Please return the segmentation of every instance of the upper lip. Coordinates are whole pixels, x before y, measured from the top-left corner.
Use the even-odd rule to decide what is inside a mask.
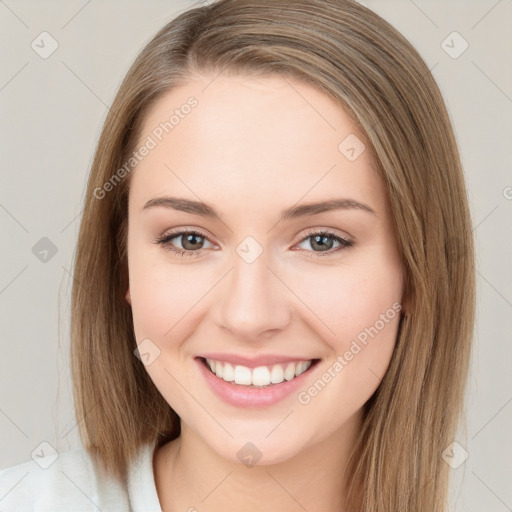
[[[211,359],[217,361],[228,362],[234,365],[239,365],[254,368],[261,366],[267,366],[282,363],[297,362],[314,360],[318,358],[311,358],[296,356],[297,357],[273,354],[263,354],[252,357],[226,353],[205,353],[197,356],[197,357]]]

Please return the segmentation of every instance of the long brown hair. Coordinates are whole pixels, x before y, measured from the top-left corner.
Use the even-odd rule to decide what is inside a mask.
[[[350,462],[348,508],[363,512],[444,512],[447,503],[449,468],[440,455],[454,439],[463,408],[473,329],[475,302],[474,256],[471,223],[461,162],[451,124],[438,86],[420,55],[399,32],[375,13],[351,0],[294,0],[287,3],[270,0],[220,0],[210,5],[187,10],[162,28],[137,57],[121,85],[105,121],[92,164],[76,250],[72,298],[71,351],[75,406],[84,447],[115,476],[123,479],[131,459],[144,441],[162,445],[180,435],[180,419],[159,393],[134,351],[136,346],[131,310],[124,297],[128,284],[126,241],[130,174],[125,165],[136,148],[144,116],[159,97],[187,81],[194,72],[268,75],[276,73],[308,82],[336,100],[363,132],[386,184],[405,273],[406,314],[402,318],[392,360],[376,392],[365,405],[363,425]]]

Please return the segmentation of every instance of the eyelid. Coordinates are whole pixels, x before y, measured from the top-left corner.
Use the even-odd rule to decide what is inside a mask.
[[[191,226],[180,226],[182,227],[172,229],[168,231],[164,231],[163,234],[158,237],[160,239],[164,239],[173,237],[177,237],[178,235],[191,234],[196,234],[206,239],[214,245],[218,246],[219,244],[214,243],[212,240],[214,237],[209,235],[205,230]]]
[[[326,227],[318,226],[316,227],[309,228],[304,232],[302,233],[294,245],[298,243],[303,242],[305,238],[323,232],[330,232],[327,234],[333,234],[347,241],[355,242],[355,238],[345,232],[339,233],[337,229]],[[214,245],[219,245],[212,242],[212,237],[200,228],[189,226],[183,226],[163,233],[158,239],[163,239],[182,234],[196,234],[206,239]]]
[[[306,238],[315,234],[323,232],[327,232],[331,234],[339,237],[347,241],[356,243],[354,237],[345,232],[338,232],[341,231],[334,228],[322,227],[314,227],[312,228],[308,228],[305,233],[302,234],[299,240],[300,243]]]
[[[309,257],[333,256],[342,251],[356,245],[356,240],[350,235],[344,234],[340,234],[333,228],[317,227],[307,228],[307,230],[294,245],[294,247],[298,244],[303,243],[309,238],[315,235],[320,235],[329,237],[341,245],[334,249],[319,252],[315,251],[302,250],[302,252],[306,252]],[[211,244],[218,247],[218,245],[211,241],[211,237],[203,232],[203,230],[193,227],[182,226],[174,229],[158,237],[153,243],[162,245],[164,249],[178,254],[178,256],[201,256],[207,249],[202,248],[194,251],[170,247],[170,240],[189,234],[200,236],[206,240]]]

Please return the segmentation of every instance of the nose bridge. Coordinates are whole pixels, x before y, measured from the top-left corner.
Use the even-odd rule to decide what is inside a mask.
[[[265,251],[255,257],[256,247],[249,245],[240,244],[232,260],[233,265],[231,271],[226,278],[219,297],[217,322],[229,330],[237,337],[253,338],[268,331],[284,329],[290,318],[287,302],[286,288],[274,274],[270,267],[271,263]],[[248,252],[243,250],[248,248]]]

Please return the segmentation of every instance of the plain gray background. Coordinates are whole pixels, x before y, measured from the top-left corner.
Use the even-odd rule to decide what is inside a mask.
[[[0,277],[1,336],[0,379],[0,469],[29,459],[44,441],[60,452],[81,446],[72,407],[69,367],[69,309],[72,280],[72,263],[86,181],[100,130],[113,97],[132,61],[157,30],[184,10],[201,4],[188,1],[52,1],[0,0],[0,29],[2,64],[0,69],[1,145],[0,223],[2,238]],[[512,375],[512,285],[510,266],[512,259],[512,65],[512,1],[361,0],[362,4],[374,10],[401,31],[420,52],[441,87],[453,122],[466,173],[477,246],[478,307],[472,365],[467,400],[467,433],[462,428],[456,440],[467,453],[469,458],[453,471],[452,499],[454,512],[512,511]],[[56,248],[42,261],[37,249],[45,236]],[[50,50],[53,39],[59,47],[45,59],[41,54]]]

